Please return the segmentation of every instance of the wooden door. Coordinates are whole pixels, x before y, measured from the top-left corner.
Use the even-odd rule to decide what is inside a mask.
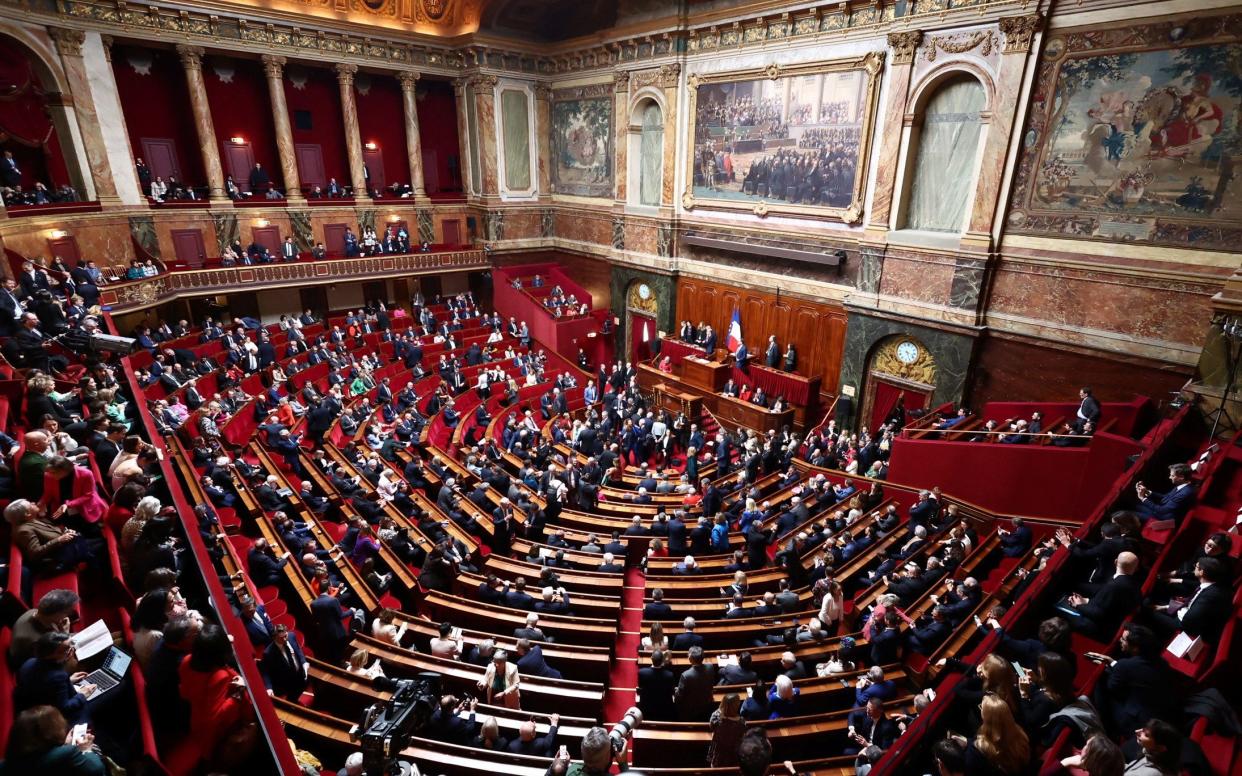
[[[79,249],[74,236],[70,235],[65,236],[48,240],[49,251],[52,257],[62,259],[68,266],[73,267],[79,263],[80,259]]]
[[[330,257],[339,258],[344,255],[344,239],[348,224],[326,224],[324,227],[324,239],[325,247]]]
[[[295,156],[301,184],[308,188],[315,185],[324,186],[328,183],[325,174],[321,144],[295,144]]]
[[[185,183],[180,170],[175,141],[169,138],[144,138],[140,139],[144,160],[150,172],[152,180],[161,177],[166,181],[171,177]]]
[[[237,144],[230,141],[224,143],[225,166],[228,174],[241,191],[250,193],[249,176],[254,166],[254,159],[253,150],[249,142]]]
[[[364,147],[363,154],[364,163],[370,176],[369,183],[371,190],[382,193],[387,184],[385,173],[382,149],[368,149]]]
[[[178,261],[192,267],[201,267],[206,259],[204,243],[201,231],[197,229],[177,229],[170,231],[175,255]]]
[[[462,245],[461,224],[459,220],[446,220],[442,222],[443,238],[443,244],[451,246]]]
[[[278,227],[274,226],[269,226],[265,227],[253,227],[253,240],[260,245],[266,247],[273,260],[278,260],[281,255],[281,239]]]

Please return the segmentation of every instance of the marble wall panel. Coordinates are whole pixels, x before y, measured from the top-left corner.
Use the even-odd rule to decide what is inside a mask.
[[[658,228],[655,222],[641,222],[627,221],[625,225],[625,239],[624,243],[626,251],[649,254],[656,254],[658,246]]]
[[[882,275],[879,286],[880,293],[920,302],[939,305],[949,305],[955,268],[952,258],[940,259],[929,257],[907,257],[890,253],[884,258]]]

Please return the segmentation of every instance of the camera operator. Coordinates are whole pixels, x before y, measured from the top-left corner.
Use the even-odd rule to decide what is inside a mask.
[[[620,771],[624,773],[628,768],[628,739],[621,739],[620,748],[614,751],[613,743],[606,729],[602,727],[593,727],[584,735],[581,743],[582,761],[572,763],[566,747],[562,746],[544,776],[608,776],[612,763],[616,762]]]

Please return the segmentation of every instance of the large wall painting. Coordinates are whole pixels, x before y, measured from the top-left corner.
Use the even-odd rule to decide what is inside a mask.
[[[692,74],[689,78],[693,142],[688,163],[683,206],[749,210],[761,216],[771,213],[787,213],[856,223],[861,220],[869,154],[883,54],[875,51],[855,60],[788,66],[770,65],[766,68],[709,75]]]
[[[1104,30],[1073,31],[1053,36],[1046,44],[1033,98],[1008,226],[1009,232],[1187,247],[1236,250],[1242,235],[1242,181],[1238,181],[1242,150],[1242,15],[1231,15]]]
[[[554,193],[596,197],[613,197],[613,100],[611,83],[555,91],[552,106],[551,124],[553,157],[551,179]]]

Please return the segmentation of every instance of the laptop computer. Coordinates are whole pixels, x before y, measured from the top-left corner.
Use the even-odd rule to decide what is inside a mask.
[[[96,689],[88,697],[92,698],[99,697],[117,686],[123,681],[132,660],[130,656],[114,646],[109,649],[101,667],[93,671],[79,684],[93,684]]]

